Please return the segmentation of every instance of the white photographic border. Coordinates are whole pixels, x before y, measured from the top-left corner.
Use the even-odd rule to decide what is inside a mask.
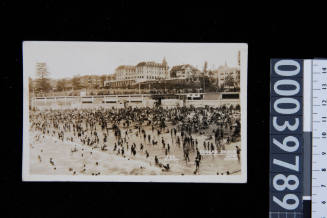
[[[248,54],[248,45],[245,43],[181,43],[184,44],[211,44],[215,45],[224,44],[232,47],[235,46],[240,50],[240,94],[241,116],[241,175],[146,175],[148,176],[140,175],[118,175],[98,176],[76,175],[40,175],[30,174],[30,167],[29,160],[30,156],[29,135],[29,105],[28,78],[29,76],[26,67],[30,60],[25,51],[32,46],[36,46],[40,43],[48,43],[46,42],[28,41],[23,43],[23,142],[22,181],[70,181],[81,182],[85,181],[90,182],[172,182],[203,183],[247,183],[247,88]],[[130,42],[55,42],[58,43],[124,43],[132,43]],[[141,42],[145,44],[150,42]],[[168,43],[159,43],[163,45]]]

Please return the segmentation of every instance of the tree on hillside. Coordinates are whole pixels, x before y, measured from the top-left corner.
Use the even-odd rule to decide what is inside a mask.
[[[171,71],[170,73],[170,77],[173,78],[177,77],[176,76],[176,71]]]
[[[37,79],[36,82],[36,89],[39,91],[47,93],[51,88],[51,86],[49,80],[49,72],[48,72],[46,67],[46,63],[37,63],[36,68]]]
[[[237,71],[235,82],[235,86],[239,88],[240,86],[240,71]]]
[[[107,79],[107,75],[101,75],[100,77],[101,83],[101,87],[104,87],[104,83]]]
[[[202,88],[204,92],[209,88],[210,84],[209,77],[205,76],[201,76],[203,77],[200,79],[201,84],[201,88]]]
[[[58,80],[56,86],[56,90],[59,91],[64,91],[66,84],[67,81],[64,79],[60,79],[62,80]]]
[[[81,86],[80,77],[78,76],[76,76],[72,78],[72,86],[74,90],[77,90],[81,88]]]
[[[208,64],[206,60],[204,63],[203,72],[205,76],[207,72],[207,70]]]
[[[28,80],[28,84],[30,94],[32,92],[33,92],[34,87],[32,78],[29,77]]]
[[[234,86],[234,81],[235,83],[233,76],[232,78],[232,74],[231,76],[230,74],[226,76],[225,79],[224,85],[228,87]]]

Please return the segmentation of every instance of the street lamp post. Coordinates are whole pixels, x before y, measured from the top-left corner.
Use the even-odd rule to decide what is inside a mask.
[[[204,71],[203,74],[203,92],[205,92],[205,80]]]
[[[217,70],[217,93],[219,90],[219,72]]]

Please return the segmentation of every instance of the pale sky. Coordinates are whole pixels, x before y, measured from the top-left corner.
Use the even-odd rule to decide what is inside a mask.
[[[243,43],[176,43],[136,43],[114,42],[46,42],[28,41],[23,43],[23,59],[24,71],[29,77],[36,78],[36,63],[41,62],[45,62],[49,73],[49,77],[54,79],[65,78],[70,78],[76,75],[94,75],[113,74],[119,65],[135,65],[140,62],[145,61],[153,61],[161,63],[164,56],[170,68],[175,65],[186,64],[190,64],[202,70],[205,61],[208,61],[208,69],[218,68],[226,62],[228,66],[234,67],[237,66],[237,55],[239,50],[247,51],[247,45]]]

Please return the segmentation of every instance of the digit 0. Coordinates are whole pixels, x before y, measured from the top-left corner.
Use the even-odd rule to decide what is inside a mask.
[[[278,95],[285,96],[290,96],[295,95],[299,92],[300,88],[300,86],[298,82],[294,80],[284,79],[283,80],[279,80],[275,82],[274,86],[274,90]],[[292,90],[283,90],[279,89],[279,86],[281,86],[284,85],[292,86],[295,88]]]
[[[298,100],[293,98],[278,98],[274,103],[274,110],[279,113],[282,114],[293,114],[298,112],[300,108],[300,104]],[[279,105],[281,104],[290,104],[294,106],[296,107],[290,108],[281,108]]]
[[[297,62],[293,60],[281,60],[277,62],[276,61],[274,68],[275,72],[279,75],[284,76],[293,76],[297,75],[300,71],[300,64]],[[283,70],[279,69],[283,66],[291,66],[291,67],[296,69],[293,70]]]

